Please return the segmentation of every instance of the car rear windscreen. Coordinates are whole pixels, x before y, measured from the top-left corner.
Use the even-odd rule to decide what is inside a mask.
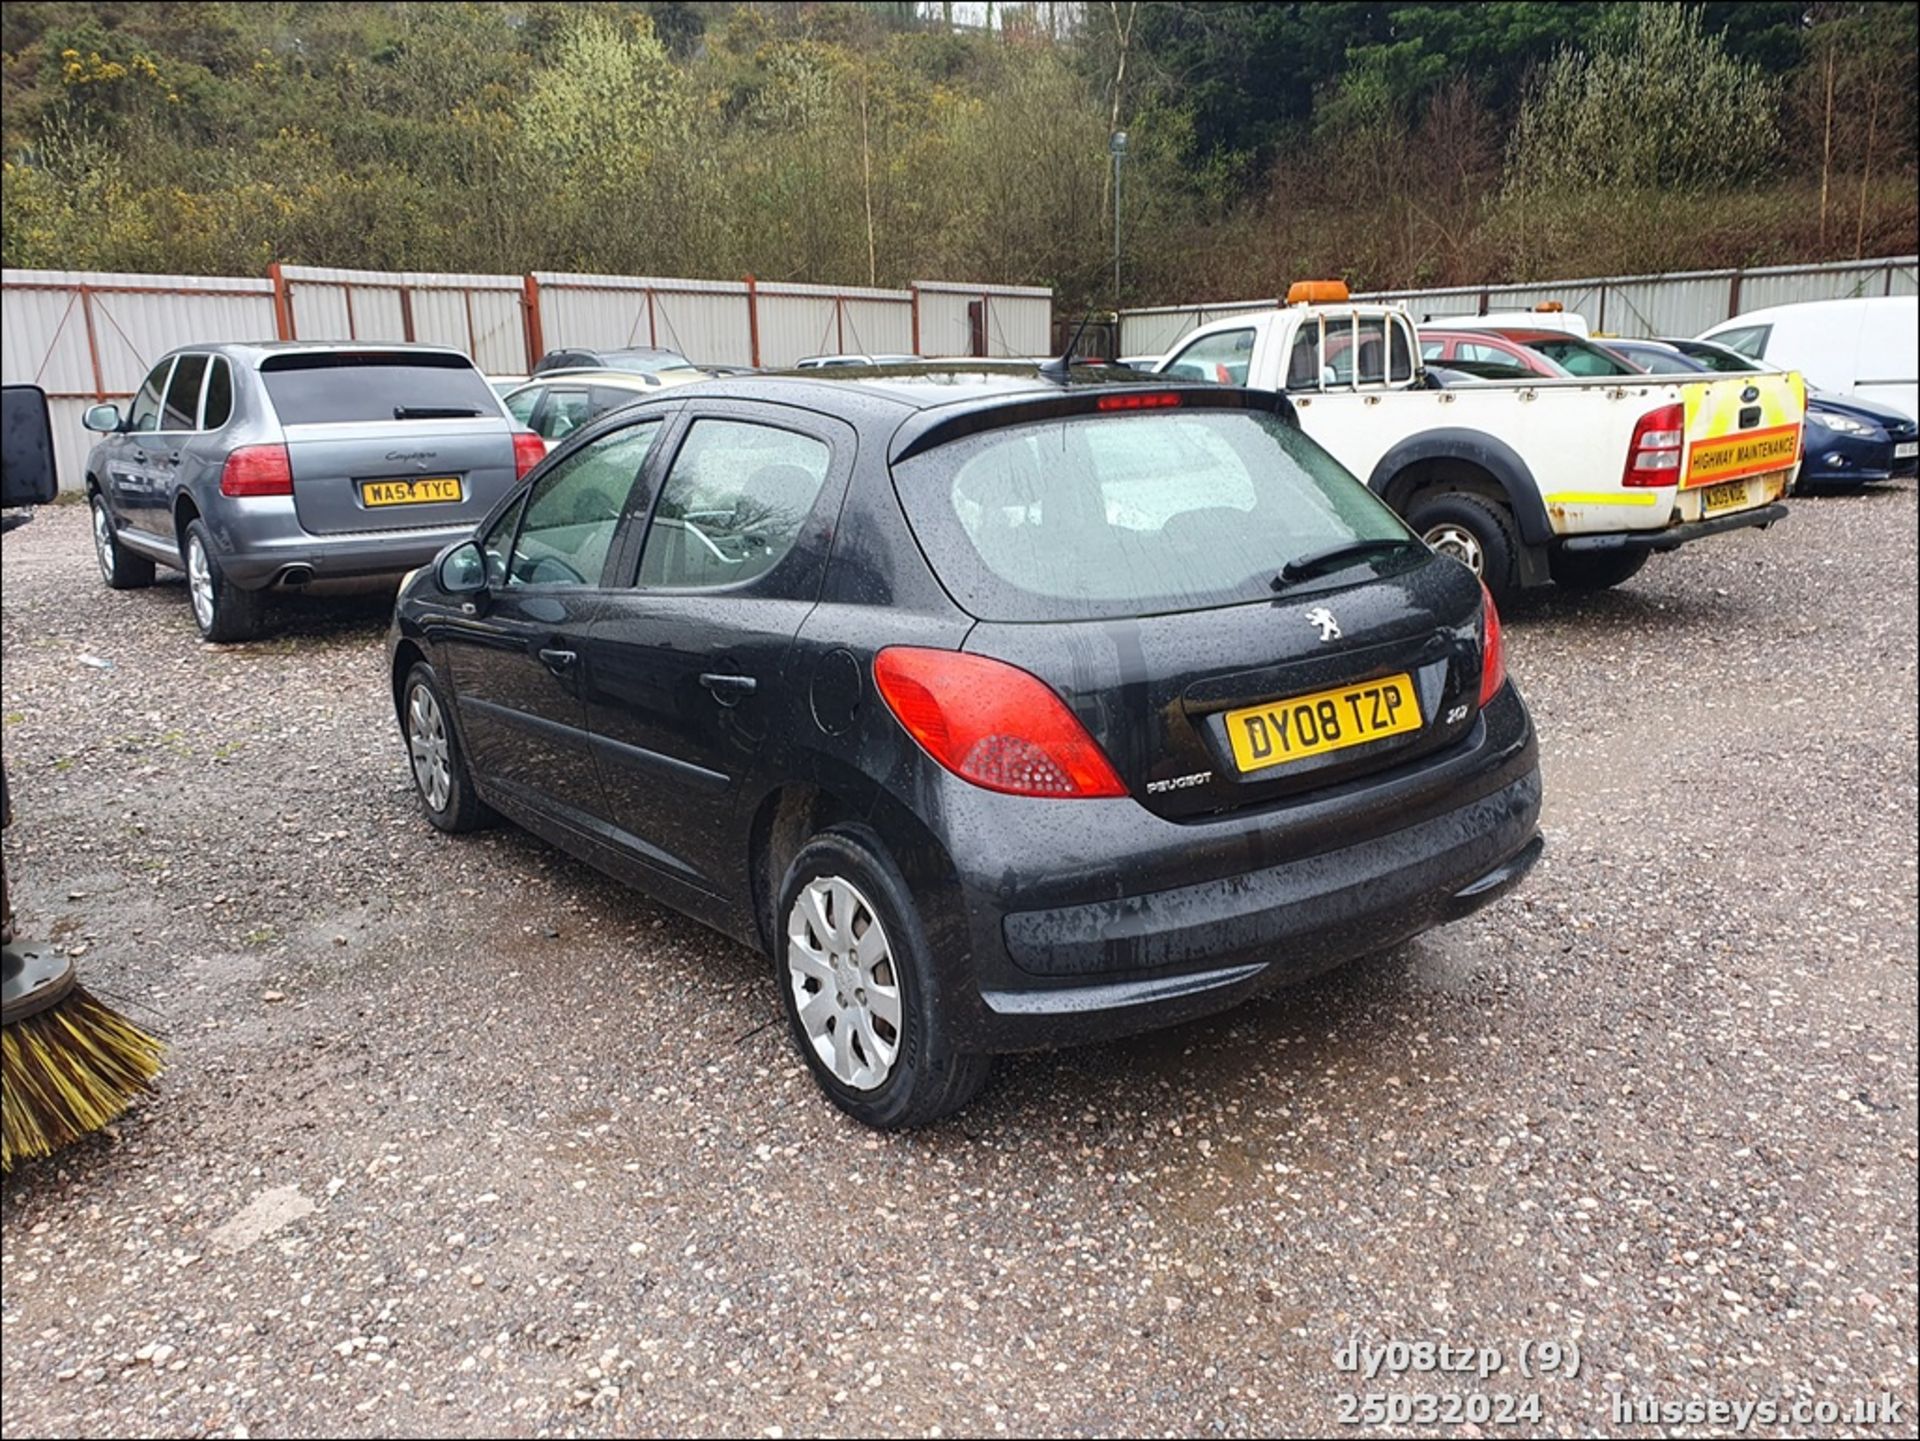
[[[284,425],[498,416],[501,410],[495,394],[470,361],[459,355],[345,351],[272,355],[261,363],[262,377],[279,420]]]
[[[1313,441],[1270,411],[1198,408],[1056,419],[975,433],[912,457],[894,468],[896,487],[913,530],[946,588],[965,609],[981,619],[1018,622],[1110,618],[1199,609],[1271,598],[1285,564],[1355,541],[1408,539],[1411,535],[1395,515]]]

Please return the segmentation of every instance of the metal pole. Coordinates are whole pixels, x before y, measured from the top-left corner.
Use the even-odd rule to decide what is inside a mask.
[[[1120,302],[1121,294],[1121,178],[1123,152],[1117,148],[1113,151],[1114,183],[1114,302],[1117,308]]]

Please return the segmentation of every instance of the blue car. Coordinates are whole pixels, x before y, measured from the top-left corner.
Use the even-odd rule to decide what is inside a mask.
[[[1899,409],[1874,401],[1822,392],[1809,383],[1803,440],[1803,462],[1796,488],[1851,487],[1915,476],[1920,469],[1920,424]],[[1711,371],[1729,374],[1775,369],[1708,340],[1669,339],[1660,341],[1608,340],[1606,345],[1631,363],[1653,372]]]

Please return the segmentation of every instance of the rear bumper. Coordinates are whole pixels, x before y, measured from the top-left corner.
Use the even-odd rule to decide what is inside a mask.
[[[1028,843],[1001,830],[996,867],[984,875],[956,856],[972,949],[970,1046],[985,1051],[1017,1051],[1107,1039],[1193,1019],[1385,948],[1493,902],[1517,885],[1540,855],[1541,781],[1531,727],[1518,697],[1509,690],[1483,714],[1492,722],[1431,774],[1400,778],[1410,791],[1398,826],[1339,801],[1349,843],[1302,842],[1310,807],[1185,826],[1159,820],[1088,817],[1092,835],[1067,837],[1058,827]],[[1446,798],[1410,804],[1413,788]],[[1007,877],[1037,872],[1036,880],[1008,888]],[[1392,794],[1366,798],[1393,807]],[[1370,789],[1394,792],[1393,779]],[[1112,864],[1096,863],[1103,846]]]
[[[1642,549],[1664,552],[1707,537],[1744,528],[1764,528],[1786,518],[1789,508],[1783,503],[1776,502],[1751,510],[1695,522],[1688,522],[1658,530],[1613,532],[1569,536],[1559,543],[1567,551],[1585,552]]]
[[[471,536],[473,524],[387,531],[315,534],[302,529],[289,501],[277,500],[232,502],[220,512],[213,528],[220,568],[241,589],[256,590],[283,583],[393,579],[432,560],[448,543]]]

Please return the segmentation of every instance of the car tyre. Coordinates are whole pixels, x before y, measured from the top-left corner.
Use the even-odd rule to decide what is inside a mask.
[[[1483,581],[1497,604],[1504,605],[1517,590],[1519,543],[1511,511],[1500,502],[1467,492],[1436,492],[1420,498],[1408,509],[1407,522],[1437,553],[1453,556],[1471,569]]]
[[[125,590],[152,586],[155,578],[155,563],[150,559],[133,553],[120,543],[104,498],[96,491],[89,496],[90,516],[97,558],[105,584],[111,589]]]
[[[254,639],[261,629],[265,608],[264,594],[239,588],[222,572],[204,522],[197,518],[189,523],[185,533],[182,558],[188,575],[190,609],[203,638],[213,643],[232,643]]]
[[[1649,550],[1635,548],[1612,551],[1588,552],[1557,550],[1550,556],[1550,570],[1553,581],[1563,588],[1574,591],[1598,591],[1618,586],[1638,574],[1649,560]]]
[[[477,830],[495,821],[496,815],[477,795],[452,718],[452,708],[432,667],[424,661],[415,663],[406,675],[401,701],[400,721],[416,795],[429,822],[442,831],[457,834]]]
[[[871,832],[859,827],[834,827],[814,835],[795,856],[778,891],[773,937],[780,994],[795,1044],[833,1103],[864,1125],[887,1131],[927,1125],[962,1109],[978,1092],[990,1074],[993,1057],[968,1051],[955,1040],[951,999],[945,995],[910,890]]]

